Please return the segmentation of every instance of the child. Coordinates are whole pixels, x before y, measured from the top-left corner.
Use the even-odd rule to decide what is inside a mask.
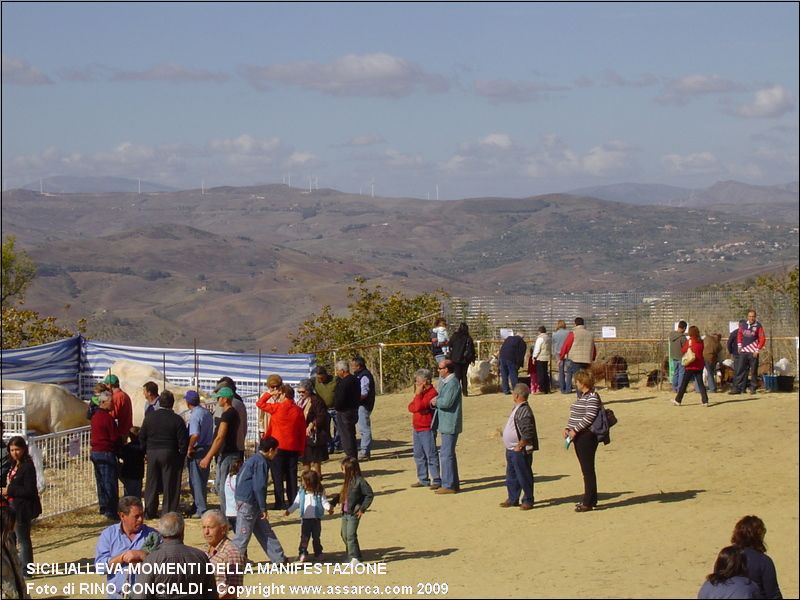
[[[242,464],[242,460],[235,460],[231,465],[228,472],[224,486],[224,491],[226,503],[225,506],[225,515],[230,525],[231,531],[236,531],[236,518],[237,510],[235,496],[235,492],[238,473]]]
[[[435,322],[434,327],[431,331],[431,348],[434,358],[437,363],[446,358],[449,354],[449,349],[448,345],[449,341],[449,337],[446,326],[446,320],[442,317],[438,317]]]
[[[318,560],[322,557],[322,546],[320,541],[321,529],[321,519],[325,511],[332,515],[333,509],[325,495],[320,476],[318,472],[311,470],[307,470],[302,473],[303,486],[299,491],[292,504],[285,512],[285,516],[289,516],[294,510],[301,508],[301,533],[299,549],[299,562],[303,563],[308,561],[308,546],[309,538],[313,538],[314,558]]]
[[[341,536],[346,545],[348,558],[352,564],[360,563],[362,558],[357,535],[357,531],[361,517],[371,504],[374,497],[373,490],[361,474],[360,466],[356,458],[348,457],[342,460],[341,467],[345,478],[340,496],[342,507],[342,517]]]
[[[145,455],[140,446],[138,436],[140,429],[139,427],[132,427],[129,433],[129,442],[120,449],[121,464],[119,477],[123,484],[124,491],[124,495],[129,496],[133,496],[141,499],[142,495],[142,486],[145,470]]]

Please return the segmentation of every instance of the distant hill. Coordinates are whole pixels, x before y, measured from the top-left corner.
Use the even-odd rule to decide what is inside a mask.
[[[130,179],[115,177],[92,177],[52,176],[24,185],[21,189],[47,193],[66,193],[70,194],[81,193],[104,193],[137,192],[147,193],[175,191],[175,188],[142,180]]]
[[[50,195],[15,189],[2,195],[3,234],[14,234],[40,268],[27,294],[26,307],[73,321],[85,316],[90,337],[140,345],[190,346],[195,338],[200,346],[228,350],[287,349],[287,337],[302,321],[328,303],[337,311],[348,305],[347,290],[355,277],[410,293],[443,289],[456,296],[523,294],[549,292],[652,291],[682,290],[794,265],[798,262],[798,215],[777,219],[753,200],[750,207],[721,212],[704,208],[627,204],[564,193],[525,198],[479,198],[441,202],[404,198],[374,198],[326,189],[309,192],[279,184],[146,194],[126,193]]]
[[[666,205],[670,206],[681,205],[689,196],[693,190],[669,185],[655,184],[621,183],[608,185],[581,188],[565,192],[572,195],[593,197],[604,200],[633,204],[646,205]]]

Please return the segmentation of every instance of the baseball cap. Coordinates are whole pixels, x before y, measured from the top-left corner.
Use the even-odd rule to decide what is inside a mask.
[[[188,390],[184,395],[184,399],[187,404],[196,405],[200,403],[200,397],[197,391],[193,390]]]
[[[223,397],[228,398],[234,398],[234,393],[232,389],[228,387],[224,387],[215,392],[211,395],[215,398]]]

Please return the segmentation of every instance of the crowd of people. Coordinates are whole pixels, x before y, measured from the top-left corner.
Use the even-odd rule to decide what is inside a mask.
[[[142,387],[147,403],[141,428],[133,427],[131,401],[113,373],[96,386],[89,410],[91,425],[91,458],[95,472],[99,512],[114,523],[102,532],[96,546],[96,563],[128,565],[145,561],[205,561],[244,564],[252,535],[273,563],[289,561],[268,520],[267,491],[271,475],[275,510],[300,513],[299,562],[323,559],[320,537],[323,516],[341,507],[341,535],[348,561],[362,561],[357,531],[362,517],[375,497],[359,463],[370,459],[373,446],[371,418],[376,402],[375,379],[360,355],[349,361],[337,360],[332,377],[322,365],[294,388],[275,373],[266,378],[266,391],[257,400],[259,436],[256,452],[244,460],[248,413],[231,377],[221,378],[211,396],[217,403],[213,412],[201,404],[200,394],[190,389],[183,397],[190,409],[186,420],[173,411],[175,396],[150,381]],[[528,397],[533,393],[550,394],[550,363],[557,360],[557,389],[566,395],[576,391],[563,432],[565,447],[574,446],[584,484],[583,496],[573,509],[581,514],[596,509],[598,501],[595,455],[599,444],[610,442],[606,412],[589,368],[598,353],[592,336],[579,316],[570,331],[560,319],[552,337],[542,325],[530,350],[521,335],[507,335],[499,351],[501,390],[512,398],[511,411],[502,433],[506,464],[506,496],[499,506],[527,511],[534,508],[533,455],[539,448],[536,420]],[[465,322],[449,337],[445,319],[439,318],[431,331],[431,349],[439,379],[425,366],[414,373],[414,392],[408,407],[416,475],[412,488],[427,487],[439,496],[460,492],[457,446],[463,427],[463,399],[467,394],[466,368],[476,360],[475,346]],[[763,521],[750,515],[736,524],[731,546],[723,548],[698,597],[781,597],[773,563],[765,553]],[[9,501],[3,504],[3,561],[14,543],[19,549],[11,575],[21,578],[32,559],[31,521],[41,514],[35,471],[24,437],[14,436],[3,449],[2,488]],[[676,405],[680,405],[692,379],[704,405],[710,404],[702,374],[707,369],[712,392],[721,344],[721,335],[701,336],[698,327],[681,320],[669,340]],[[764,330],[752,309],[728,339],[728,348],[736,351],[733,394],[755,390],[759,351],[764,347]],[[196,581],[213,597],[232,597],[242,575],[234,568],[230,573]],[[333,452],[342,452],[342,488],[338,494],[325,494],[323,468]],[[184,518],[200,518],[206,546],[201,552],[184,544]],[[179,510],[182,473],[186,467],[193,504],[182,515]],[[215,464],[219,509],[209,510],[208,482],[212,460]],[[107,576],[118,589],[133,576],[123,569]],[[531,384],[520,383],[518,375],[526,360]],[[158,517],[158,530],[143,524]],[[124,495],[120,499],[118,481],[123,483]]]

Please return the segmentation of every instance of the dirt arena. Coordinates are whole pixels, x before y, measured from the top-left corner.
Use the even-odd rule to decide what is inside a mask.
[[[564,450],[561,436],[572,397],[562,395],[532,396],[541,450],[534,455],[535,509],[527,512],[497,506],[505,497],[505,464],[500,432],[512,407],[510,397],[497,394],[465,398],[464,429],[457,446],[462,489],[458,495],[439,496],[426,489],[408,488],[416,479],[410,443],[411,419],[407,410],[410,394],[379,396],[373,416],[373,430],[378,446],[363,469],[377,496],[360,525],[359,536],[365,560],[386,562],[386,575],[247,575],[245,584],[285,585],[278,597],[300,596],[289,585],[381,586],[355,595],[480,597],[499,598],[584,598],[588,597],[693,598],[721,548],[729,543],[733,524],[742,516],[755,513],[766,522],[768,554],[773,558],[784,597],[798,597],[798,393],[777,393],[735,396],[711,394],[712,407],[702,408],[697,394],[688,393],[681,408],[670,405],[672,394],[645,388],[600,392],[605,402],[619,417],[610,445],[598,448],[597,463],[600,504],[597,511],[580,514],[572,511],[582,492],[582,480],[574,450]],[[49,563],[87,563],[93,558],[96,538],[106,522],[88,510],[40,523],[33,530],[35,561]],[[103,580],[97,576],[37,576],[31,582],[38,586],[56,586],[34,590],[32,597],[91,597],[95,594],[63,594],[64,584]],[[300,521],[274,513],[270,518],[288,556],[296,557]],[[327,561],[343,561],[343,544],[339,536],[339,519],[326,516],[321,532]],[[187,543],[203,547],[198,519],[187,522]],[[250,559],[267,560],[254,538],[250,545]],[[341,477],[326,478],[330,491],[338,491]],[[324,470],[338,473],[337,463],[328,462]],[[247,596],[265,597],[263,588]],[[75,485],[95,485],[89,480]]]

